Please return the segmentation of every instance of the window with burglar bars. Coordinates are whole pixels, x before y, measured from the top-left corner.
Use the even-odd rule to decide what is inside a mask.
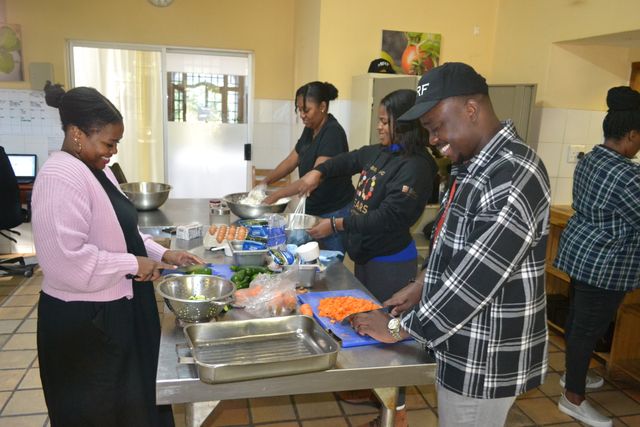
[[[224,123],[246,123],[246,118],[244,104],[245,76],[199,73],[168,72],[168,120],[178,122],[191,122],[198,121]]]

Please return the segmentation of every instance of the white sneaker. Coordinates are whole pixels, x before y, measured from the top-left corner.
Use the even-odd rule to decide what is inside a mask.
[[[563,394],[558,402],[558,409],[562,412],[592,427],[612,427],[612,420],[609,418],[601,414],[585,399],[580,405],[576,405],[567,400],[563,392]]]
[[[596,389],[602,387],[604,383],[604,379],[596,374],[587,373],[585,384],[586,389]],[[562,375],[559,381],[560,385],[564,388],[566,379],[566,373]]]

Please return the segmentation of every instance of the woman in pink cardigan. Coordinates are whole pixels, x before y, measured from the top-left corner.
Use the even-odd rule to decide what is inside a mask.
[[[108,99],[92,88],[80,87],[65,93],[61,86],[48,84],[45,88],[47,105],[58,107],[65,136],[61,151],[52,154],[39,173],[34,186],[32,201],[33,216],[32,221],[36,251],[44,276],[39,302],[37,338],[41,380],[52,426],[128,426],[173,426],[172,408],[156,406],[155,387],[160,335],[160,325],[152,281],[159,277],[162,269],[203,261],[188,252],[167,250],[137,230],[137,210],[120,190],[113,174],[107,166],[124,132],[121,114]]]

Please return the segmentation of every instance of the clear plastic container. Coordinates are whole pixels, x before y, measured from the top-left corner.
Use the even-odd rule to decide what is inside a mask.
[[[230,210],[225,203],[218,199],[213,199],[209,201],[209,210],[210,208],[209,216],[209,220],[210,224],[223,224],[230,225]]]

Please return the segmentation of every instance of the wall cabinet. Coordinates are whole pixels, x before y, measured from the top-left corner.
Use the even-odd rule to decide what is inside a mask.
[[[635,380],[640,382],[640,289],[627,294],[617,312],[615,329],[610,353],[597,353],[606,363],[608,372],[612,373],[616,370],[620,370],[631,376]],[[560,236],[573,212],[570,206],[555,206],[551,208],[550,225],[546,261],[546,287],[547,299],[559,295],[568,296],[570,278],[552,265],[557,253]],[[550,320],[549,327],[563,334],[565,325],[559,325]]]

